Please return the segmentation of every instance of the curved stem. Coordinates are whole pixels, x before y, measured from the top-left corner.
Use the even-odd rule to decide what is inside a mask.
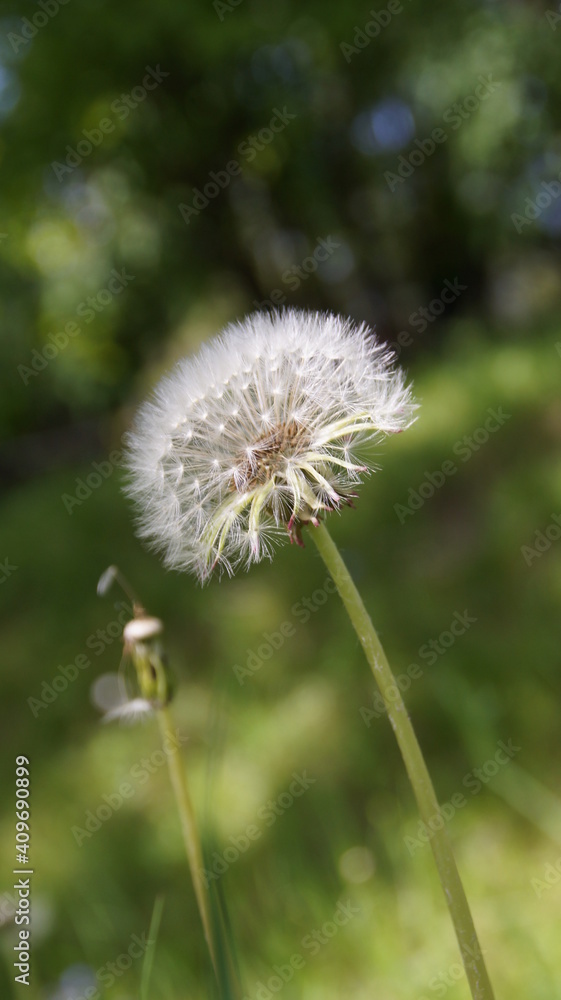
[[[363,648],[379,688],[406,767],[422,819],[432,831],[435,817],[440,816],[438,802],[426,764],[412,725],[379,638],[358,591],[342,558],[325,525],[321,524],[310,533],[334,581]],[[435,830],[430,841],[439,875],[455,930],[467,977],[474,1000],[493,1000],[494,995],[479,944],[468,903],[456,864],[447,832],[443,826]]]
[[[179,749],[170,752],[166,751],[171,780],[181,824],[184,843],[196,898],[206,941],[214,969],[217,976],[216,954],[212,932],[208,894],[202,879],[202,873],[204,869],[202,852],[193,809],[187,785],[186,776]],[[175,735],[169,710],[166,706],[157,712],[163,747],[175,744]]]

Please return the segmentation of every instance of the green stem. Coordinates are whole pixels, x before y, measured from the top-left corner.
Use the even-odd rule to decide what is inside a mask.
[[[217,976],[216,954],[212,932],[208,894],[202,878],[203,858],[193,809],[187,786],[186,776],[179,749],[172,752],[166,752],[171,780],[181,824],[182,833],[196,898],[205,937],[214,969]],[[166,706],[158,711],[158,720],[164,748],[175,743],[175,735],[169,710]]]
[[[363,648],[379,688],[406,767],[422,819],[429,826],[439,814],[439,804],[415,733],[379,638],[358,591],[342,558],[325,525],[321,524],[310,533],[328,570],[334,581]],[[443,827],[434,831],[430,841],[439,875],[455,930],[473,1000],[493,1000],[493,992],[479,944],[468,903],[455,861],[447,832]]]

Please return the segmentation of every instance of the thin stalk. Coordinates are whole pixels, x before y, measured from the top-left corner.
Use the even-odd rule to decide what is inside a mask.
[[[176,751],[166,754],[168,762],[171,780],[181,824],[182,833],[197,903],[206,941],[214,969],[218,979],[215,947],[213,938],[208,895],[201,874],[204,868],[202,852],[193,809],[187,785],[186,776],[180,753]],[[169,710],[166,706],[157,712],[163,745],[173,745],[176,738]]]
[[[381,643],[366,608],[338,549],[323,523],[310,533],[327,568],[333,579],[363,648],[384,701],[387,713],[399,746],[423,821],[429,826],[439,814],[439,805],[423,755]],[[494,996],[467,900],[453,854],[447,831],[442,827],[434,831],[430,842],[458,942],[473,1000],[493,1000]]]
[[[148,934],[148,947],[145,953],[142,968],[140,986],[140,1000],[148,1000],[149,996],[149,987],[154,961],[157,942],[161,921],[164,905],[164,896],[158,896],[155,901]]]

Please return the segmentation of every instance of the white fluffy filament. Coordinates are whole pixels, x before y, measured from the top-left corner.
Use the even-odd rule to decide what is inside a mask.
[[[197,356],[183,360],[158,384],[153,399],[142,406],[128,441],[129,494],[138,505],[140,534],[163,553],[167,567],[195,572],[205,582],[215,567],[232,574],[240,564],[249,565],[272,555],[274,542],[288,536],[298,539],[298,526],[350,501],[359,482],[374,466],[356,462],[357,447],[408,427],[414,421],[415,404],[392,355],[376,341],[369,329],[333,315],[287,310],[281,313],[259,313],[231,325],[202,348]]]

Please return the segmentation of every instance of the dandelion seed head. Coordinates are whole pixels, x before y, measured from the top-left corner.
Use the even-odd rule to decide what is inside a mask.
[[[329,314],[285,310],[281,313],[258,313],[228,327],[191,358],[184,359],[157,385],[152,399],[141,407],[127,444],[128,491],[139,512],[139,533],[163,554],[167,567],[195,572],[203,583],[215,569],[231,574],[240,566],[273,557],[275,545],[300,525],[349,503],[357,485],[375,465],[362,454],[363,447],[411,425],[416,407],[401,371],[395,368],[393,355],[380,345],[366,326]]]

